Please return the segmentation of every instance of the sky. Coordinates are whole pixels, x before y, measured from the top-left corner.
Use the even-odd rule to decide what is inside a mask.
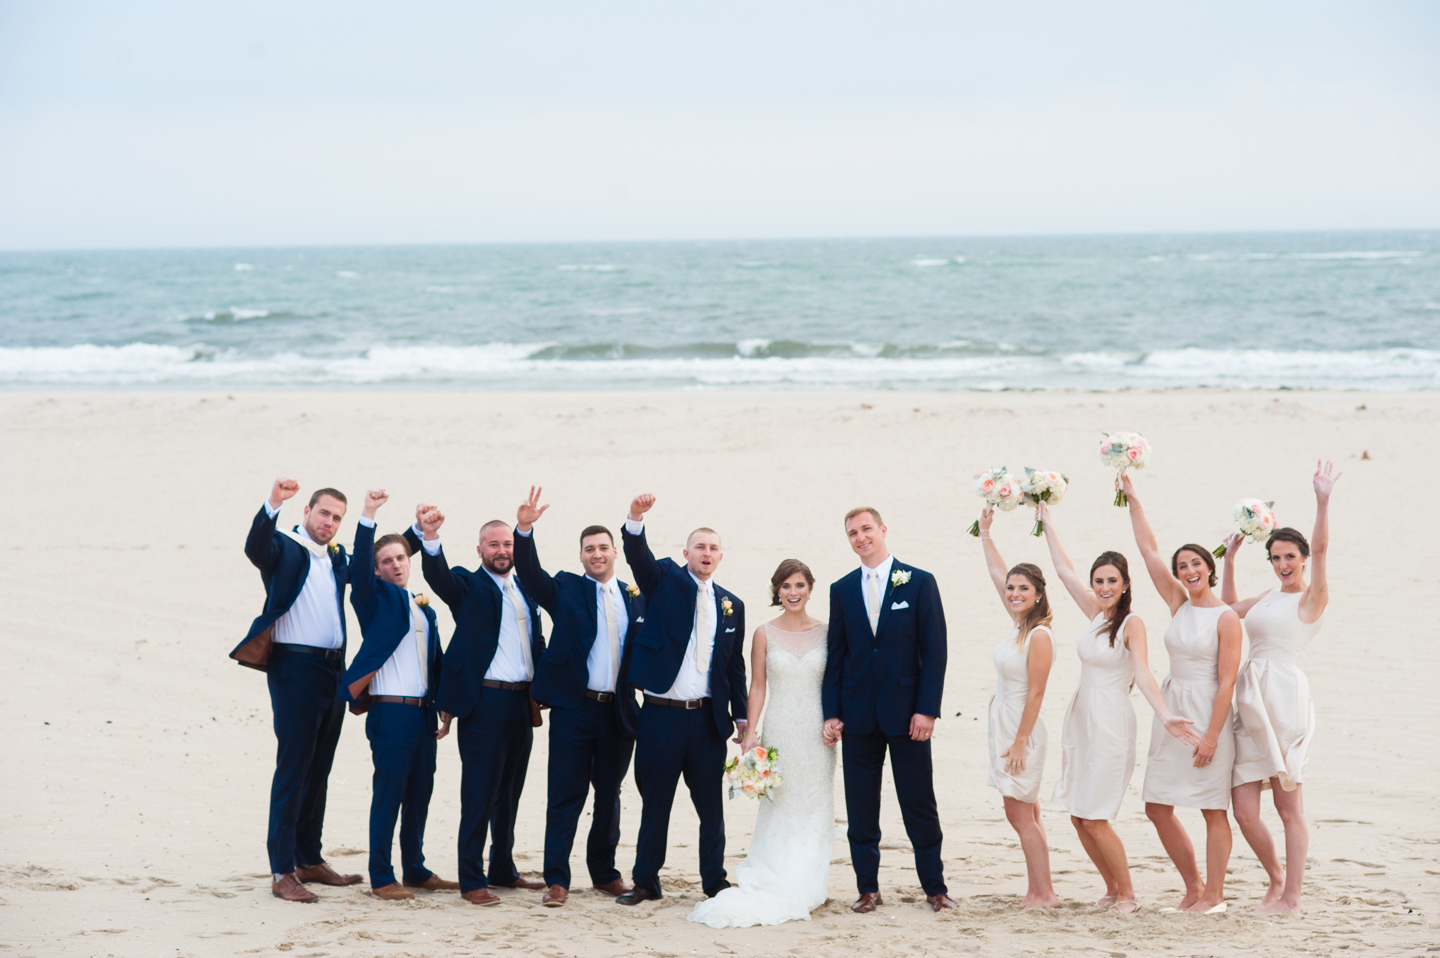
[[[1440,2],[1098,3],[599,3],[66,2],[0,0],[0,249],[33,249],[1414,228],[1440,228]]]

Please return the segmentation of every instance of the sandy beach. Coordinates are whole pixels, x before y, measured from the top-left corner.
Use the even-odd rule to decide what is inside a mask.
[[[1439,465],[1440,392],[1163,391],[1087,392],[387,392],[0,392],[1,470],[11,542],[0,554],[6,618],[0,645],[11,678],[0,694],[0,720],[6,729],[0,857],[0,956],[653,955],[1168,954],[1173,955],[1422,954],[1440,942],[1440,767],[1432,720],[1440,655],[1430,618],[1440,590],[1424,489],[1389,503]],[[421,499],[445,508],[445,540],[463,556],[482,521],[507,519],[533,482],[553,505],[536,529],[546,567],[577,569],[575,534],[592,521],[618,527],[631,495],[650,490],[660,498],[648,521],[656,551],[677,555],[688,530],[705,523],[721,531],[727,555],[716,579],[746,599],[750,628],[766,617],[768,575],[782,557],[802,557],[825,584],[854,567],[840,524],[845,509],[863,502],[882,510],[894,555],[937,574],[951,629],[945,699],[934,746],[947,878],[960,909],[940,918],[927,909],[887,783],[881,911],[856,916],[838,778],[831,900],[809,922],[719,932],[684,920],[699,895],[693,812],[682,792],[672,822],[664,901],[627,910],[580,884],[565,909],[541,909],[539,893],[501,890],[503,905],[482,910],[442,892],[397,905],[373,900],[366,885],[317,889],[323,901],[306,908],[271,897],[263,841],[274,744],[264,678],[225,657],[262,605],[262,584],[241,549],[251,518],[278,474],[347,491],[352,505],[339,539],[349,544],[366,487],[389,489],[379,528],[398,532]],[[1165,552],[1184,541],[1219,544],[1237,498],[1275,499],[1280,520],[1310,534],[1314,460],[1331,457],[1344,472],[1332,504],[1331,607],[1306,663],[1320,723],[1305,786],[1312,840],[1303,916],[1253,917],[1265,877],[1236,828],[1225,916],[1161,915],[1181,889],[1139,801],[1151,712],[1136,692],[1140,760],[1117,828],[1130,854],[1142,910],[1130,917],[1091,910],[1103,888],[1061,809],[1044,813],[1061,909],[1020,914],[1024,861],[997,794],[985,785],[985,709],[995,683],[989,652],[1009,623],[986,578],[978,541],[963,534],[979,507],[968,477],[987,464],[1032,465],[1067,472],[1073,486],[1054,514],[1077,566],[1107,547],[1139,556],[1095,450],[1101,432],[1143,431],[1157,451],[1136,482]],[[364,872],[371,764],[362,721],[348,718],[331,781],[325,853],[341,871]],[[1080,668],[1073,647],[1085,623],[1053,578],[1058,650],[1043,712],[1051,742],[1042,796],[1058,776],[1060,721]],[[453,737],[442,743],[426,852],[438,874],[454,878],[460,768]],[[540,870],[548,729],[538,732],[517,833],[521,869]],[[1052,566],[1025,513],[1000,516],[995,539],[1006,560]],[[1163,677],[1165,608],[1147,581],[1137,581],[1136,607],[1150,627],[1152,668]],[[728,858],[743,858],[756,807],[727,802]],[[620,862],[628,878],[639,819],[639,796],[627,781]],[[1242,595],[1273,584],[1257,546],[1240,553]],[[1202,836],[1199,812],[1183,816],[1194,840]],[[289,503],[281,522],[298,522],[300,505]]]

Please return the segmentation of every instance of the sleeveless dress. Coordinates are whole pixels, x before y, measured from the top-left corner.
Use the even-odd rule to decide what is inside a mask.
[[[716,928],[779,924],[791,920],[809,920],[810,912],[827,901],[828,876],[834,849],[834,775],[837,750],[826,746],[822,738],[823,715],[821,688],[827,660],[827,627],[824,623],[805,633],[788,632],[765,624],[767,689],[762,744],[779,749],[779,768],[785,780],[772,799],[761,799],[749,852],[736,871],[737,885],[697,904],[687,918]]]
[[[1244,620],[1250,643],[1250,656],[1239,671],[1236,688],[1235,740],[1236,756],[1231,785],[1262,781],[1262,790],[1271,788],[1271,777],[1277,777],[1283,789],[1289,792],[1302,782],[1303,769],[1314,734],[1316,720],[1307,677],[1301,668],[1301,656],[1321,627],[1320,620],[1306,625],[1299,617],[1300,592],[1287,593],[1275,589],[1261,598],[1249,611]]]
[[[1048,627],[1038,626],[1027,635],[1023,644],[1017,642],[1018,628],[995,648],[992,655],[997,675],[996,692],[990,703],[988,733],[990,760],[988,783],[1003,795],[1023,802],[1032,803],[1038,801],[1045,760],[1047,737],[1043,719],[1038,717],[1027,742],[1025,769],[1013,776],[1004,770],[1009,759],[1000,757],[1013,743],[1021,722],[1029,689],[1028,674],[1028,657],[1030,641],[1036,632],[1043,630],[1050,635]]]
[[[1171,713],[1193,719],[1196,735],[1205,736],[1210,725],[1218,688],[1218,621],[1228,606],[1196,608],[1187,600],[1177,611],[1166,630],[1165,645],[1170,661],[1170,673],[1161,686],[1162,697]],[[1143,791],[1144,802],[1211,810],[1229,808],[1235,746],[1227,709],[1227,720],[1223,726],[1211,764],[1195,768],[1192,747],[1169,735],[1158,716],[1154,716]]]
[[[1124,621],[1112,647],[1108,635],[1108,620],[1103,612],[1096,616],[1076,646],[1081,665],[1080,683],[1067,709],[1062,732],[1062,773],[1054,788],[1051,800],[1065,808],[1072,816],[1087,820],[1114,820],[1118,814],[1136,764],[1137,723],[1129,692],[1135,677],[1134,662],[1123,638]]]

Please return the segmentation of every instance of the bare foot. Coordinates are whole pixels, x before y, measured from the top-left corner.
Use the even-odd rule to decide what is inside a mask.
[[[1302,909],[1298,901],[1291,902],[1283,899],[1267,903],[1263,902],[1254,908],[1252,913],[1261,914],[1300,913]]]
[[[1026,910],[1037,908],[1051,908],[1058,907],[1061,903],[1061,899],[1056,895],[1052,894],[1049,898],[1042,898],[1037,896],[1026,903],[1022,902],[1021,909]]]
[[[1094,908],[1108,908],[1115,905],[1117,901],[1117,896],[1113,895],[1106,895],[1098,900],[1095,904]]]
[[[1259,905],[1254,910],[1258,912],[1259,908],[1274,905],[1281,897],[1284,890],[1284,877],[1283,874],[1277,878],[1272,879]]]
[[[1124,914],[1131,914],[1137,911],[1139,907],[1138,902],[1134,899],[1126,899],[1124,900],[1117,900],[1113,906],[1108,910],[1112,912]]]
[[[1176,908],[1177,911],[1188,911],[1200,898],[1203,893],[1203,887],[1199,889],[1188,890],[1184,897]]]

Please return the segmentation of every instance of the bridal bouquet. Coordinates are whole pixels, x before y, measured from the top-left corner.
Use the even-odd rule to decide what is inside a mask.
[[[1118,432],[1104,437],[1100,446],[1100,453],[1102,464],[1117,469],[1118,475],[1122,477],[1127,468],[1141,469],[1147,465],[1150,457],[1151,448],[1147,440],[1140,434],[1133,432]],[[1114,505],[1118,507],[1128,505],[1128,500],[1122,489],[1117,489]]]
[[[1005,466],[980,471],[974,478],[976,494],[982,498],[990,508],[1002,511],[1013,511],[1021,502],[1024,496],[1021,481],[1008,471]],[[968,530],[970,535],[978,537],[981,533],[977,519]]]
[[[1253,543],[1262,541],[1277,528],[1277,521],[1273,511],[1273,501],[1263,501],[1255,499],[1243,499],[1234,506],[1233,515],[1241,535]],[[1228,550],[1223,542],[1211,553],[1218,558],[1224,556]]]
[[[1021,485],[1024,503],[1034,505],[1036,509],[1036,520],[1031,535],[1040,536],[1043,531],[1043,523],[1040,517],[1040,503],[1055,504],[1062,500],[1068,487],[1068,479],[1062,474],[1056,472],[1025,467],[1026,478]]]
[[[773,792],[784,783],[778,764],[778,749],[757,746],[736,757],[729,758],[724,767],[728,785],[728,797],[732,799],[740,792],[751,798],[767,798],[773,801]]]

